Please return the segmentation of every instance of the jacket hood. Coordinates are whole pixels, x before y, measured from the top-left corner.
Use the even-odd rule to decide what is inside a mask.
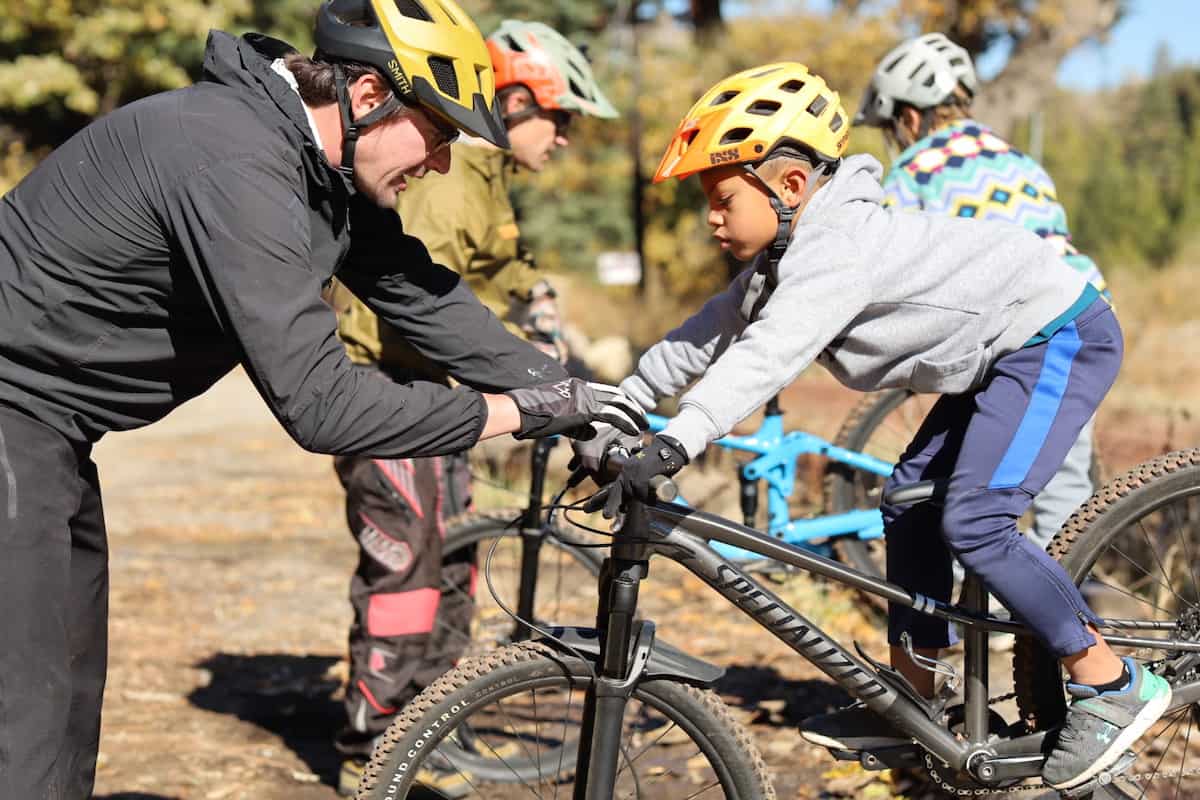
[[[297,50],[281,40],[251,32],[239,38],[222,31],[214,30],[209,33],[203,67],[202,80],[219,84],[254,94],[261,98],[259,114],[263,121],[302,147],[306,172],[321,186],[330,189],[335,172],[314,140],[300,96],[271,66],[273,61]]]
[[[881,204],[883,200],[881,181],[883,174],[882,166],[873,156],[861,154],[846,157],[833,177],[826,185],[817,190],[801,216],[804,221],[809,221],[851,203],[862,202]]]

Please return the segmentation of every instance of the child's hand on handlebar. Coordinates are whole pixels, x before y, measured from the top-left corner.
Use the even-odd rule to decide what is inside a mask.
[[[672,437],[657,434],[651,443],[628,459],[616,479],[609,487],[603,515],[607,519],[613,519],[630,497],[645,501],[651,499],[651,481],[658,476],[672,476],[689,463],[688,455],[681,444]]]

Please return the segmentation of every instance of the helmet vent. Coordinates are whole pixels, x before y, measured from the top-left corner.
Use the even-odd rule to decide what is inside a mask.
[[[834,133],[838,132],[844,125],[844,119],[841,113],[835,115],[830,124],[830,130]]]
[[[807,109],[808,112],[815,117],[819,117],[828,106],[828,101],[824,96],[818,95],[810,104]]]
[[[510,49],[517,52],[525,52],[525,48],[520,44],[514,36],[509,35],[509,36],[504,37]]]
[[[444,94],[457,100],[460,98],[458,80],[452,63],[447,59],[436,56],[429,56],[428,64],[440,91]]]
[[[898,67],[900,63],[904,60],[907,54],[906,52],[903,52],[894,59],[883,68],[884,71],[889,73]]]
[[[735,144],[745,141],[753,132],[751,128],[745,127],[740,127],[729,130],[724,134],[719,143],[721,146]]]
[[[782,107],[779,102],[763,99],[755,102],[746,109],[746,113],[764,116],[770,116],[776,113]]]
[[[779,87],[781,90],[790,93],[798,93],[805,85],[803,81],[797,79],[793,79],[786,82]]]
[[[919,62],[908,76],[908,79],[911,80],[915,78],[925,66],[925,62]]]
[[[710,106],[717,106],[729,102],[740,94],[740,92],[735,90],[729,90],[722,93],[713,100],[710,104]]]
[[[432,22],[433,20],[429,14],[420,4],[417,0],[395,0],[395,4],[400,14],[407,17],[424,21]]]
[[[581,88],[577,82],[571,77],[568,81],[568,85],[570,90],[573,95],[589,100],[592,99],[588,92]]]

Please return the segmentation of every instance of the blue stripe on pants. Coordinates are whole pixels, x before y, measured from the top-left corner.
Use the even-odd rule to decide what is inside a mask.
[[[1065,392],[1074,359],[1082,344],[1075,322],[1073,321],[1057,332],[1049,341],[1042,368],[1026,411],[1016,432],[988,485],[988,489],[1013,488],[1022,484],[1041,450],[1057,414]]]

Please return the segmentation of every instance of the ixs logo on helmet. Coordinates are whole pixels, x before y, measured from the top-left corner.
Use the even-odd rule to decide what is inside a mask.
[[[391,59],[387,64],[390,74],[403,95],[411,94],[412,88],[410,83],[403,71],[397,59]]]
[[[736,162],[740,159],[739,151],[736,147],[732,149],[711,153],[710,156],[710,161],[712,165],[718,165]]]

